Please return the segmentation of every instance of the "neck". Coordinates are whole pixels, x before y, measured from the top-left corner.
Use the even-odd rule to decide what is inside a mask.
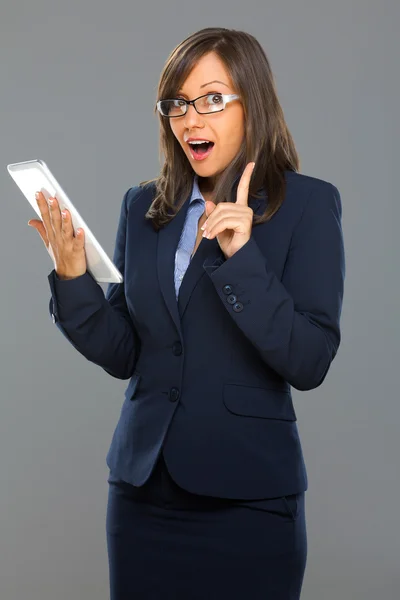
[[[200,178],[199,176],[198,182],[199,188],[202,194],[206,200],[211,200],[213,196],[213,192],[215,187],[215,178]]]

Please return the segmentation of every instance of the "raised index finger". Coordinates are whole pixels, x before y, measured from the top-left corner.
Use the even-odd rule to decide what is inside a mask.
[[[237,198],[236,203],[241,205],[248,206],[248,195],[250,182],[253,171],[255,166],[255,162],[252,162],[247,164],[245,169],[242,175],[238,186],[237,193]]]

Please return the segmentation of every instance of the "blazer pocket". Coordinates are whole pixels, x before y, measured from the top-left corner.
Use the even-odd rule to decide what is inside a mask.
[[[139,383],[141,378],[141,375],[137,372],[135,371],[132,376],[128,386],[125,392],[125,398],[131,400],[133,400],[137,392]]]
[[[255,387],[231,383],[224,385],[223,396],[223,401],[226,408],[232,413],[236,415],[280,420],[293,421],[297,420],[292,401],[290,392],[283,390]]]

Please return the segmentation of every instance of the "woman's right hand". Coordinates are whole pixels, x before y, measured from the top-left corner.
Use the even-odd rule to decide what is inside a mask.
[[[82,229],[77,229],[75,236],[70,213],[66,208],[63,217],[56,198],[49,197],[49,204],[42,192],[36,192],[36,198],[43,221],[36,219],[31,219],[28,224],[36,229],[40,235],[54,263],[54,267],[58,277],[61,279],[72,279],[83,275],[87,270],[86,256],[84,248],[84,233]]]

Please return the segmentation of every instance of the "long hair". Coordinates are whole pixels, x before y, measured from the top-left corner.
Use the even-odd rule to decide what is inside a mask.
[[[157,99],[173,98],[199,60],[206,54],[213,52],[217,54],[230,75],[235,90],[240,96],[244,111],[244,122],[245,134],[240,148],[235,158],[220,175],[213,191],[215,202],[230,201],[233,187],[249,162],[256,162],[250,184],[249,195],[258,198],[260,189],[264,189],[268,196],[268,204],[263,214],[254,216],[253,224],[267,221],[278,211],[285,198],[285,170],[299,171],[300,161],[291,135],[286,124],[282,108],[278,99],[274,79],[269,62],[262,47],[253,36],[245,32],[217,27],[209,27],[194,33],[181,42],[170,54],[161,73],[157,93]],[[155,109],[160,121],[160,134],[159,153],[164,155],[164,162],[160,174],[154,179],[141,182],[141,186],[155,182],[155,195],[145,217],[152,220],[154,229],[158,230],[174,217],[191,192],[194,172],[182,148],[173,133],[168,118],[164,117]]]

